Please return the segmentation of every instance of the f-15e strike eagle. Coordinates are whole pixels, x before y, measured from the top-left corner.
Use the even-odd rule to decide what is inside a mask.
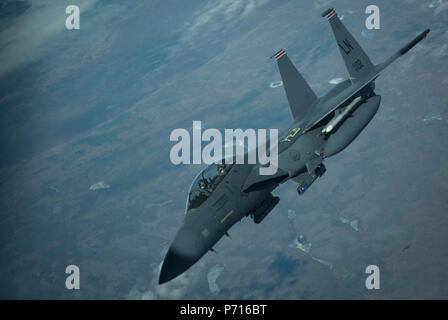
[[[358,43],[339,19],[334,9],[330,8],[322,14],[329,22],[350,78],[342,82],[322,97],[318,98],[282,49],[273,55],[278,65],[293,120],[292,124],[279,136],[278,151],[278,169],[275,175],[259,175],[259,164],[213,164],[201,171],[194,180],[189,191],[184,221],[169,249],[163,262],[159,278],[159,285],[167,282],[180,275],[193,265],[219,241],[235,223],[247,216],[252,217],[255,223],[259,224],[277,204],[280,199],[270,193],[280,184],[290,179],[298,183],[297,192],[302,195],[317,178],[325,174],[324,160],[346,148],[360,133],[372,119],[379,108],[381,97],[374,92],[375,81],[381,72],[399,57],[403,55],[428,35],[429,29],[425,30],[405,46],[381,64],[374,65]]]

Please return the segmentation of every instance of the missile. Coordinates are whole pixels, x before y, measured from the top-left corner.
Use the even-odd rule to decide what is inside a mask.
[[[356,98],[350,103],[350,104],[345,107],[343,111],[339,112],[339,114],[335,115],[335,117],[322,129],[321,133],[324,134],[329,134],[339,123],[343,121],[350,112],[357,106],[361,103],[363,102],[363,98],[360,96]]]

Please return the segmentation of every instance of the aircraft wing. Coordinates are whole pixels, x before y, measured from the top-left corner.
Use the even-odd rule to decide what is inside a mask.
[[[422,40],[429,35],[430,29],[427,29],[422,32],[416,37],[397,52],[385,61],[383,63],[376,65],[377,72],[380,72],[390,65],[393,62],[400,57],[406,53]]]
[[[328,19],[333,30],[342,56],[349,72],[352,81],[351,85],[325,102],[330,108],[314,115],[310,119],[302,133],[304,133],[316,127],[320,121],[351,98],[358,92],[371,82],[375,80],[384,69],[397,59],[406,53],[422,40],[429,35],[430,30],[427,29],[421,33],[397,52],[388,59],[382,63],[377,65],[372,65],[369,58],[348,31],[337,16],[334,10],[330,8],[321,15]],[[361,61],[362,68],[358,70],[354,67],[360,63],[355,61]]]

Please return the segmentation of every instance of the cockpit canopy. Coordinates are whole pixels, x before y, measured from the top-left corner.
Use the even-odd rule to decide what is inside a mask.
[[[224,163],[220,164],[212,164],[204,169],[197,175],[192,184],[189,192],[187,204],[187,212],[197,208],[205,202],[207,198],[211,195],[216,188],[232,168],[233,164],[227,164]]]

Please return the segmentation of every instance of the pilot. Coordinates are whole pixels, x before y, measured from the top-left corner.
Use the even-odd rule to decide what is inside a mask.
[[[206,190],[206,189],[208,185],[208,183],[206,179],[202,179],[200,180],[199,180],[198,184],[201,190]]]

